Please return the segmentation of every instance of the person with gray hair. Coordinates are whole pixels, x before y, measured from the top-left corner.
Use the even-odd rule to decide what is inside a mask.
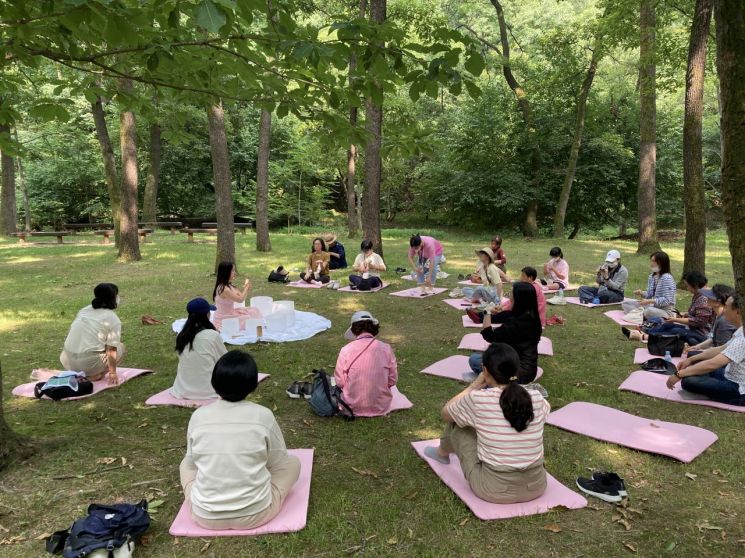
[[[605,261],[598,269],[596,275],[596,282],[597,286],[580,286],[578,290],[580,301],[585,304],[592,303],[608,304],[621,303],[625,297],[624,293],[628,280],[628,269],[621,264],[621,253],[617,250],[613,249],[608,252],[606,256]]]

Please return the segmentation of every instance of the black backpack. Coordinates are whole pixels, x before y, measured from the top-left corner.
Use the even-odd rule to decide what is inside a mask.
[[[664,356],[667,351],[669,351],[672,357],[679,357],[682,355],[685,343],[685,339],[680,335],[649,334],[647,347],[650,354],[657,356]]]
[[[672,363],[666,361],[662,358],[654,358],[644,362],[641,366],[643,370],[665,375],[674,375],[678,368]]]
[[[349,420],[354,420],[355,416],[353,411],[343,399],[341,389],[337,386],[332,386],[328,376],[322,368],[321,370],[313,370],[314,378],[313,377],[311,396],[309,403],[314,412],[319,416],[326,417],[330,417],[340,415]]]
[[[93,383],[88,379],[82,376],[66,376],[62,377],[54,376],[47,381],[37,383],[34,387],[34,395],[38,400],[45,396],[57,401],[65,398],[78,397],[91,394],[93,391]],[[75,381],[78,389],[74,389]]]
[[[280,273],[284,270],[283,266],[279,266],[276,270],[271,271],[268,277],[268,282],[273,282],[286,283],[290,281],[290,277],[288,273]]]
[[[117,504],[111,505],[93,504],[88,507],[88,516],[76,520],[68,531],[55,532],[47,541],[47,551],[54,554],[62,550],[64,558],[82,558],[99,549],[107,549],[112,556],[114,550],[121,547],[145,532],[150,527],[150,519],[147,509],[148,503],[144,499],[136,504]]]

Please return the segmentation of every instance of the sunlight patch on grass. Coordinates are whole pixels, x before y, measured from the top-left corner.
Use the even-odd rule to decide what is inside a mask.
[[[422,428],[414,431],[414,435],[420,440],[426,440],[436,438],[440,438],[442,431],[441,429],[427,428]]]

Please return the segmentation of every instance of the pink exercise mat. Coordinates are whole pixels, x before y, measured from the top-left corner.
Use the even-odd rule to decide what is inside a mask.
[[[483,324],[472,321],[470,317],[466,314],[465,313],[462,317],[462,319],[463,327],[470,328],[478,328],[483,329]]]
[[[480,333],[472,333],[464,335],[457,349],[479,351],[485,351],[489,344],[488,342],[484,340]],[[553,351],[552,342],[549,338],[542,336],[538,344],[538,355],[553,356]]]
[[[483,284],[481,283],[476,283],[470,280],[470,279],[468,280],[464,280],[458,281],[459,286],[460,285],[467,286],[471,286],[475,287],[479,286],[483,286]]]
[[[603,441],[650,453],[664,455],[686,463],[690,462],[702,453],[718,439],[717,435],[707,430],[693,426],[644,418],[601,405],[584,402],[574,402],[550,413],[547,423],[562,429]]]
[[[647,361],[654,358],[663,358],[662,356],[650,354],[646,347],[640,347],[635,350],[634,359],[634,364],[642,364]],[[677,365],[682,359],[681,357],[672,357],[673,363]]]
[[[171,393],[169,388],[152,396],[146,400],[145,404],[151,406],[175,406],[191,408],[195,408],[207,405],[214,402],[219,398],[199,399],[182,399],[174,397]],[[269,374],[259,373],[258,376],[258,383],[269,377]]]
[[[300,280],[299,281],[295,281],[285,284],[290,287],[300,288],[304,288],[317,289],[323,288],[323,285],[319,285],[310,283]]]
[[[301,461],[301,466],[299,478],[288,494],[278,516],[262,526],[245,530],[211,530],[205,529],[195,524],[191,516],[190,503],[184,501],[169,530],[170,535],[181,537],[224,537],[255,536],[276,533],[294,532],[303,529],[307,523],[307,516],[311,483],[311,477],[313,462],[313,449],[289,449],[288,453],[297,457]]]
[[[613,303],[598,304],[588,303],[582,303],[579,297],[565,297],[565,301],[569,304],[572,304],[587,308],[603,307],[614,306],[621,304],[621,302]],[[625,298],[623,302],[632,301],[635,299]]]
[[[386,414],[396,411],[409,409],[413,407],[413,403],[403,394],[399,390],[396,385],[391,388],[392,398],[391,403],[389,408]]]
[[[745,406],[741,406],[731,405],[710,400],[701,395],[683,391],[678,382],[672,391],[666,387],[666,383],[668,376],[646,371],[635,371],[621,385],[619,389],[625,391],[629,391],[659,399],[675,402],[706,406],[741,413],[745,413]]]
[[[454,455],[450,455],[450,463],[446,465],[430,459],[424,455],[424,451],[427,446],[439,446],[439,439],[412,442],[413,449],[432,469],[439,478],[466,504],[476,517],[482,520],[504,519],[546,513],[554,507],[564,507],[570,509],[579,509],[587,506],[586,499],[560,483],[548,473],[546,492],[540,497],[529,502],[513,504],[493,504],[480,499],[474,494],[464,476],[458,458]]]
[[[471,371],[468,361],[469,357],[462,355],[454,355],[436,362],[422,370],[421,373],[460,381],[462,381],[463,373]],[[543,369],[538,366],[536,380],[538,380],[543,374]]]
[[[388,287],[391,283],[384,282],[380,287],[366,291],[361,291],[356,289],[352,289],[351,286],[348,286],[337,289],[340,292],[363,293],[361,294],[368,293],[377,292]]]
[[[577,285],[573,285],[571,284],[562,290],[565,292],[574,291],[578,289],[580,287]],[[543,289],[544,294],[558,293],[558,289],[556,290],[550,290],[545,286],[544,285],[542,291]]]
[[[630,328],[634,328],[639,325],[624,320],[624,316],[627,314],[622,310],[613,310],[604,312],[604,315],[611,319],[616,323],[621,326],[625,326]]]
[[[93,391],[91,394],[63,399],[61,401],[79,400],[91,397],[102,391],[114,388],[140,375],[151,373],[153,370],[117,367],[117,375],[120,382],[116,385],[109,384],[106,378],[93,382]],[[34,388],[37,382],[22,384],[16,387],[12,391],[12,395],[20,397],[35,398],[34,392]],[[50,400],[48,398],[43,399]]]
[[[408,298],[426,298],[443,293],[448,289],[444,288],[434,288],[429,292],[423,295],[420,289],[417,286],[416,288],[412,288],[390,293],[392,297],[393,296]]]
[[[453,308],[463,311],[467,309],[472,307],[474,305],[470,301],[464,298],[447,298],[442,301]]]

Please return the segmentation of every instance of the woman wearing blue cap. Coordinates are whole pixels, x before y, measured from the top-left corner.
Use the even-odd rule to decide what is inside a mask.
[[[188,318],[183,328],[176,338],[176,350],[179,355],[179,361],[176,378],[170,392],[174,397],[182,399],[205,399],[218,397],[210,383],[214,366],[221,356],[227,352],[221,337],[210,320],[210,306],[207,300],[200,298],[195,298],[187,304]]]

